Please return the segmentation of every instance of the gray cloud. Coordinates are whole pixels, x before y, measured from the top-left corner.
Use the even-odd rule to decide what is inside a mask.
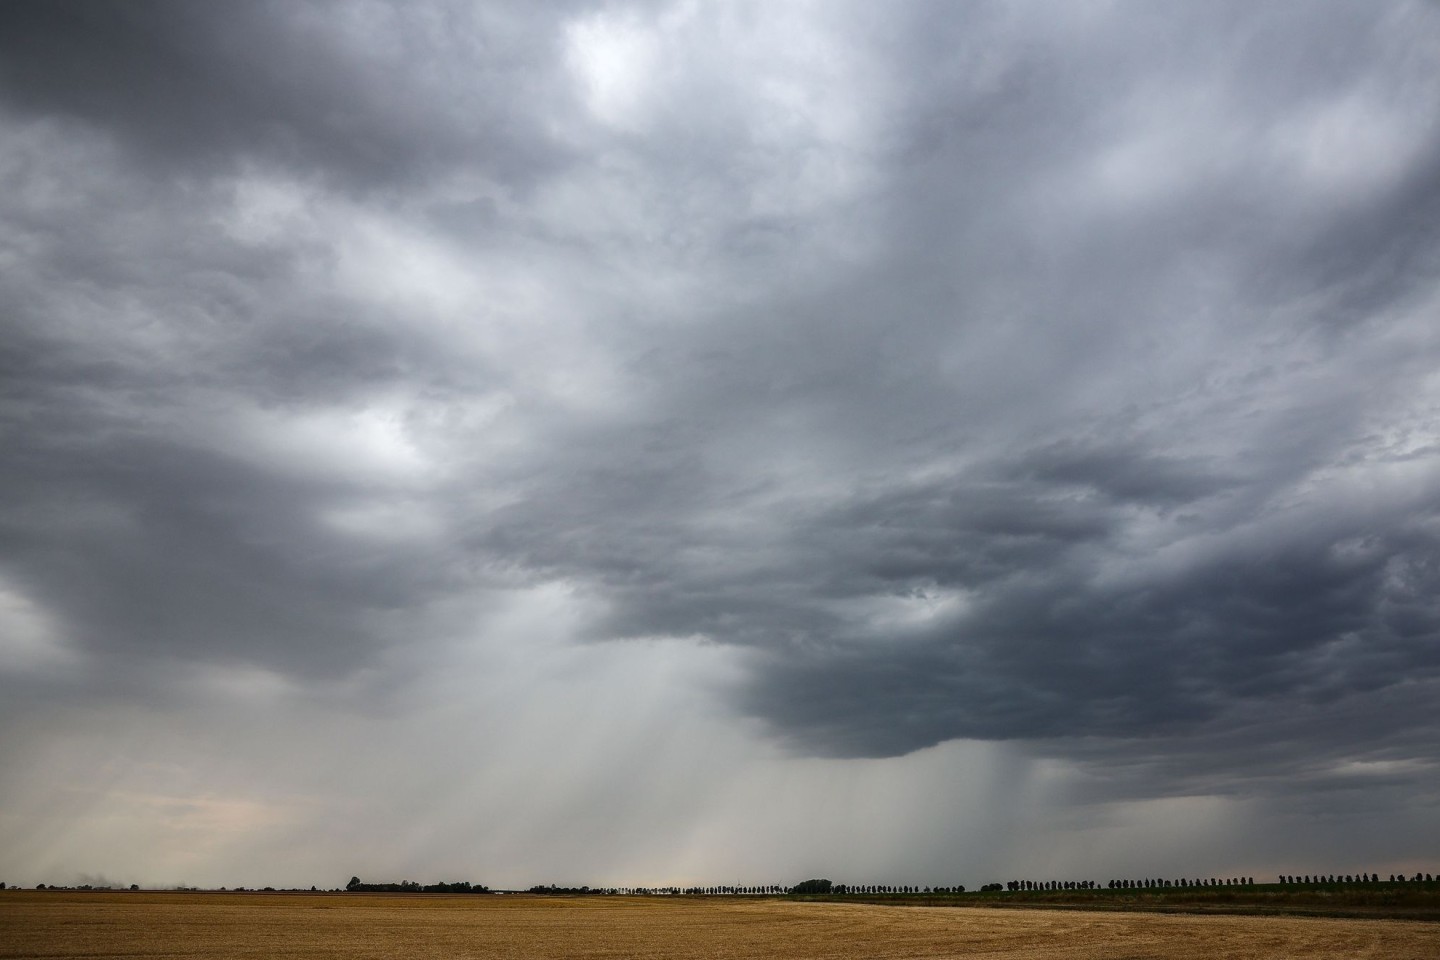
[[[1436,506],[1436,255],[1440,217],[1440,19],[1421,3],[1079,9],[826,6],[822,11],[425,5],[249,5],[8,3],[0,18],[0,258],[11,278],[0,297],[0,613],[18,638],[5,690],[183,711],[194,670],[257,671],[360,714],[400,709],[462,641],[515,647],[496,662],[539,689],[524,627],[498,627],[513,596],[548,598],[580,651],[665,648],[733,659],[712,692],[792,755],[897,758],[963,738],[1075,764],[1084,803],[1131,797],[1341,795],[1350,783],[1381,783],[1399,807],[1433,785],[1440,539]]]
[[[5,99],[30,114],[73,117],[111,133],[141,161],[178,175],[255,159],[324,175],[343,185],[378,187],[442,172],[460,162],[517,185],[530,181],[538,171],[567,162],[565,151],[537,125],[526,101],[563,95],[537,67],[555,56],[550,15],[532,21],[500,8],[440,3],[410,14],[386,6],[258,4],[205,12],[183,3],[64,2],[7,5],[4,23]]]

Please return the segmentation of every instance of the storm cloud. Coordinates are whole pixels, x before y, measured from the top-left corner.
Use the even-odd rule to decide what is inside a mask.
[[[1440,14],[1428,3],[811,5],[47,2],[0,7],[0,683],[11,825],[40,817],[19,776],[57,777],[54,715],[125,725],[177,770],[226,739],[212,697],[259,703],[314,731],[292,744],[268,725],[235,764],[254,773],[272,748],[286,753],[289,789],[323,797],[301,755],[357,756],[356,729],[371,743],[487,697],[523,717],[473,769],[528,790],[552,711],[573,727],[620,717],[569,763],[572,796],[518,832],[631,803],[622,775],[687,796],[711,781],[684,758],[714,748],[742,794],[784,771],[908,770],[962,754],[1010,791],[1020,762],[1071,771],[1054,808],[1212,797],[1354,815],[1353,783],[1407,825],[1440,787],[1440,435]],[[732,826],[722,819],[674,825],[674,846],[623,860],[619,842],[585,860],[596,870],[692,870]],[[473,787],[443,750],[429,757],[442,818]],[[634,730],[652,729],[648,711],[683,716],[643,777]],[[1018,844],[974,854],[997,867],[1025,857]],[[11,839],[24,870],[58,862]],[[1002,801],[975,797],[977,823],[1001,816]],[[375,785],[374,823],[401,801]],[[176,796],[202,788],[172,769]]]

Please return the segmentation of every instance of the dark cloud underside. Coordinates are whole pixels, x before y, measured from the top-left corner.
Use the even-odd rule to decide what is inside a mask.
[[[1102,9],[833,5],[812,25],[739,13],[512,5],[6,3],[0,12],[0,255],[10,280],[0,292],[0,585],[41,610],[59,642],[95,669],[54,695],[92,695],[110,670],[145,675],[171,663],[252,664],[304,684],[353,675],[465,632],[458,601],[561,583],[597,612],[578,632],[590,642],[669,638],[742,650],[747,671],[730,704],[803,754],[891,757],[956,738],[1034,742],[1101,767],[1144,769],[1150,792],[1217,784],[1274,748],[1244,733],[1271,723],[1311,771],[1363,758],[1431,763],[1440,715],[1421,698],[1440,681],[1437,272],[1440,250],[1440,15],[1422,3],[1115,5]]]

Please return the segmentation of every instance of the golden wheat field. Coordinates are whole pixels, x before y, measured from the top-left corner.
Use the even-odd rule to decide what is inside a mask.
[[[321,960],[504,958],[579,960],[583,958],[881,960],[888,958],[1105,958],[1382,958],[1386,960],[1434,960],[1440,956],[1440,924],[1406,921],[1226,916],[1187,916],[1079,911],[887,906],[732,899],[475,897],[298,894],[9,891],[0,894],[0,958],[289,958]]]

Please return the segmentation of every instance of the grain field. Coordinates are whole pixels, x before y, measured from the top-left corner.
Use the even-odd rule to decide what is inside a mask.
[[[364,895],[69,892],[6,891],[0,894],[0,959],[97,957],[220,960],[291,958],[298,960],[464,960],[586,960],[592,958],[651,960],[770,958],[777,960],[868,960],[944,958],[1088,958],[1116,960],[1210,957],[1245,958],[1383,958],[1387,960],[1433,960],[1440,955],[1440,924],[1406,921],[1226,916],[1185,916],[1104,912],[910,907],[731,899],[474,897]]]

